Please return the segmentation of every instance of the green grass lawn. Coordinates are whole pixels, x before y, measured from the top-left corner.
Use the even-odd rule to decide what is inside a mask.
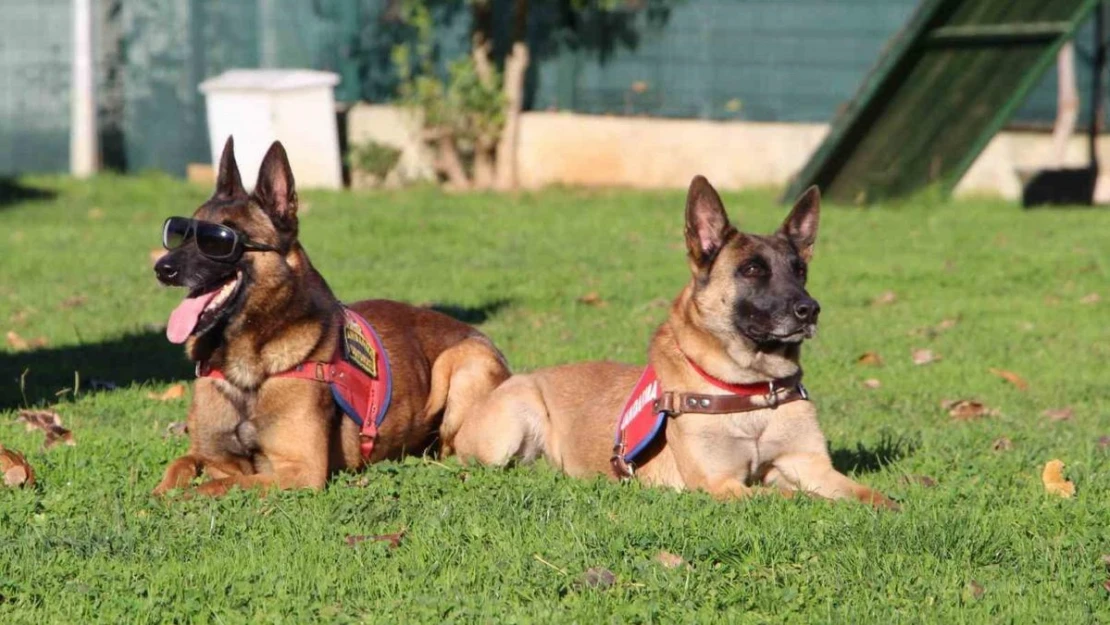
[[[0,443],[25,452],[39,479],[32,489],[0,489],[0,623],[325,621],[334,622],[1015,622],[1110,623],[1109,573],[1099,557],[1110,552],[1110,450],[1103,436],[1110,436],[1110,212],[1102,210],[1022,210],[1004,201],[920,202],[869,209],[826,207],[809,289],[823,306],[820,335],[805,349],[806,377],[839,468],[899,499],[902,513],[878,513],[856,504],[766,497],[740,503],[599,481],[572,481],[543,466],[490,470],[418,458],[335,479],[326,490],[167,503],[149,497],[165,465],[187,446],[166,427],[185,418],[186,400],[160,402],[147,397],[192,374],[180,350],[163,339],[162,325],[182,293],[159,287],[149,261],[165,216],[190,213],[206,192],[169,179],[104,177],[85,183],[59,179],[26,179],[26,199],[0,203],[0,331],[47,344],[25,352],[0,344]],[[607,358],[642,363],[648,337],[687,278],[682,239],[683,194],[556,190],[516,196],[448,195],[427,189],[379,194],[303,193],[301,231],[311,258],[343,299],[380,297],[440,305],[482,326],[519,370],[575,360]],[[733,221],[745,230],[770,231],[786,214],[771,192],[725,195]],[[43,436],[15,422],[23,405],[53,405],[74,433],[76,445],[42,449]],[[1057,457],[1079,490],[1072,500],[1045,494],[1040,468]],[[958,422],[939,405],[953,399],[979,399],[998,413]],[[1024,391],[989,372],[990,368],[1015,372],[1029,383]],[[592,567],[613,573],[613,584],[589,583],[584,573]],[[399,546],[347,538],[401,533]],[[940,360],[915,366],[911,352],[930,348]],[[686,563],[669,569],[656,560],[662,551],[680,556]],[[1067,407],[1072,418],[1052,421],[1042,411]],[[882,356],[880,367],[856,364],[870,350]],[[992,448],[1004,436],[1012,448]]]

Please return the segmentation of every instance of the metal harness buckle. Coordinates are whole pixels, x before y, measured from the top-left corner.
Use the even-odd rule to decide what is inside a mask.
[[[777,390],[775,386],[775,382],[773,379],[768,382],[768,392],[766,399],[770,408],[773,409],[777,408],[779,404],[779,400],[777,394]]]

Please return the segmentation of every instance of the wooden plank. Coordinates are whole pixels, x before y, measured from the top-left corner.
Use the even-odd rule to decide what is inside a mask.
[[[829,198],[842,202],[866,202],[905,195],[935,182],[947,194],[1036,83],[1061,44],[1069,38],[1098,0],[1057,0],[1048,4],[1037,0],[926,0],[891,44],[890,49],[860,87],[855,98],[833,124],[829,135],[792,183],[783,199],[789,201],[808,185],[817,183]]]

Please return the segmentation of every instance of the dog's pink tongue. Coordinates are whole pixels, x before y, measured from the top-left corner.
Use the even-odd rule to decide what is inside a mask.
[[[186,297],[174,310],[170,316],[166,330],[166,336],[172,343],[179,344],[184,343],[193,331],[197,324],[200,316],[204,309],[218,293],[220,289],[216,289],[211,292],[194,297]]]

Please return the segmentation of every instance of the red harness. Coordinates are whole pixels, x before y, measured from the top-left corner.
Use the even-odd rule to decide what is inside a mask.
[[[768,408],[773,409],[779,405],[779,392],[788,390],[787,402],[808,397],[800,382],[800,374],[787,379],[747,384],[736,384],[723,381],[711,375],[686,356],[687,362],[704,380],[729,394],[715,396],[680,394],[686,402],[674,402],[676,393],[663,393],[653,366],[648,365],[633,390],[621,413],[617,428],[612,460],[614,471],[621,479],[633,477],[634,459],[661,433],[667,415],[675,416],[684,412],[699,412],[713,414]],[[770,403],[754,404],[746,408],[721,410],[719,406],[724,403],[718,400],[734,398],[766,397]]]
[[[270,376],[272,378],[288,378],[310,380],[329,384],[336,406],[360,426],[360,451],[364,461],[369,461],[379,428],[390,406],[392,386],[392,376],[388,357],[379,336],[370,324],[361,316],[348,308],[344,308],[345,317],[341,345],[329,362],[307,361],[287,371]],[[212,367],[206,362],[198,362],[196,376],[227,380],[222,371]]]

